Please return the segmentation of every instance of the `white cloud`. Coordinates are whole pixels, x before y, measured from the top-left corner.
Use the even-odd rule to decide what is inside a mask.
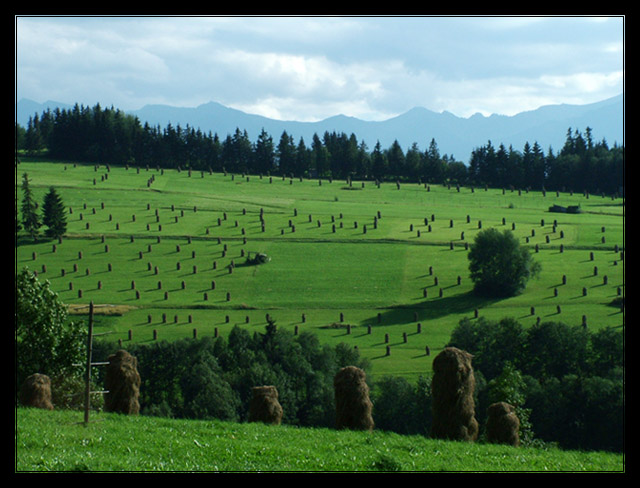
[[[623,70],[611,73],[575,73],[567,75],[549,76],[543,76],[539,79],[543,84],[548,85],[554,88],[564,89],[568,89],[580,94],[600,93],[611,89],[615,89],[621,85],[624,75]]]
[[[56,18],[18,18],[17,29],[16,97],[67,102],[112,104],[124,109],[136,109],[148,103],[164,103],[177,106],[194,106],[211,101],[280,119],[316,120],[340,113],[372,120],[386,119],[416,106],[468,116],[475,112],[511,114],[550,103],[587,103],[613,96],[623,91],[623,40],[622,19],[525,17],[477,18],[399,17],[258,17]]]

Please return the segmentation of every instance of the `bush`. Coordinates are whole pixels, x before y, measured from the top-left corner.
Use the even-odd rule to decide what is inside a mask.
[[[83,363],[86,346],[86,335],[81,324],[69,321],[66,307],[59,299],[58,295],[52,291],[48,281],[40,282],[34,273],[25,268],[16,275],[15,284],[16,299],[15,306],[16,347],[15,352],[17,360],[16,385],[21,385],[24,380],[33,373],[41,373],[51,377],[72,372],[76,363]]]
[[[506,297],[515,295],[523,291],[529,279],[536,276],[540,270],[540,264],[533,260],[527,248],[521,246],[511,231],[507,230],[501,232],[494,228],[489,228],[478,233],[468,255],[470,275],[474,285],[474,291],[480,295],[494,297]]]
[[[431,430],[431,395],[430,378],[420,377],[415,385],[403,377],[385,376],[374,383],[372,390],[373,416],[378,429],[409,435],[423,435],[428,436]]]
[[[519,322],[511,318],[503,318],[498,323],[482,317],[474,321],[467,318],[461,320],[452,333],[448,346],[456,347],[474,354],[473,362],[474,368],[482,372],[485,377],[490,380],[500,375],[507,364],[513,363],[520,367],[524,359],[526,336],[525,330]]]

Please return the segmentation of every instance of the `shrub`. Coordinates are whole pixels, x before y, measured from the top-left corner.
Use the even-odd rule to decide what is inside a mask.
[[[470,275],[474,285],[474,291],[482,296],[501,297],[513,296],[523,291],[529,278],[536,277],[540,270],[540,264],[533,260],[527,248],[521,246],[511,231],[507,230],[501,232],[494,228],[490,228],[478,233],[468,255]]]
[[[81,324],[69,321],[67,308],[60,300],[57,294],[52,291],[48,281],[40,282],[34,273],[25,268],[17,274],[15,282],[16,291],[15,312],[16,341],[15,346],[16,368],[16,385],[21,385],[26,378],[35,372],[51,376],[72,371],[75,363],[81,363],[84,358],[86,335]]]

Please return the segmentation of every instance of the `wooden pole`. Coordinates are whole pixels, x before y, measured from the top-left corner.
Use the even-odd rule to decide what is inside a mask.
[[[90,383],[91,373],[92,351],[93,320],[94,305],[92,300],[90,303],[89,316],[89,321],[87,343],[87,357],[86,362],[85,385],[85,397],[84,420],[84,425],[87,426],[89,422],[90,398]]]

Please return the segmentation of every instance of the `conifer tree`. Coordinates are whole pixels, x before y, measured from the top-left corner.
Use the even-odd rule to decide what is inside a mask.
[[[21,208],[22,216],[22,222],[24,230],[29,234],[32,239],[36,239],[38,234],[41,223],[37,210],[36,202],[34,200],[32,192],[29,185],[28,175],[24,172],[22,186],[23,194],[23,199]]]
[[[67,226],[64,205],[60,196],[56,191],[54,187],[50,187],[49,191],[44,198],[43,209],[43,223],[48,227],[45,233],[48,237],[52,237],[54,238],[61,237],[66,231]]]

